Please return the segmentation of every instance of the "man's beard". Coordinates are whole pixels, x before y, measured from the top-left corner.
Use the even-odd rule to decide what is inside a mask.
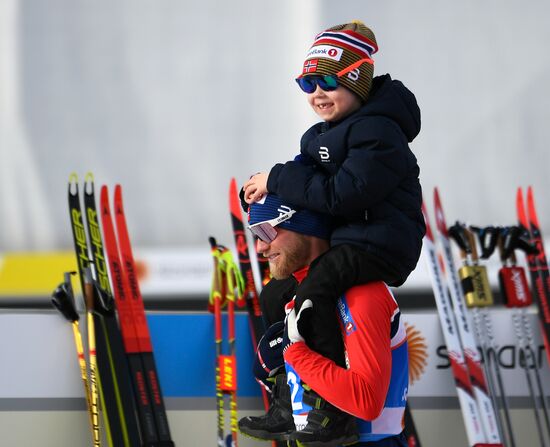
[[[284,279],[289,277],[296,271],[308,265],[311,254],[311,241],[307,238],[299,237],[294,239],[293,243],[289,243],[280,254],[276,262],[269,262],[271,275],[276,279]]]

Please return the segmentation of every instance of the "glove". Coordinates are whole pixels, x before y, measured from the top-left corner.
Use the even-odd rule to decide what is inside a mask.
[[[316,164],[314,159],[310,156],[309,155],[300,153],[301,154],[296,155],[294,159],[294,161],[300,162],[301,164],[306,165],[313,166]]]
[[[304,311],[307,312],[308,310],[313,308],[312,300],[306,299],[299,311],[297,315],[293,306],[294,300],[289,303],[284,307],[287,314],[285,321],[285,330],[283,340],[283,354],[285,353],[289,346],[297,342],[303,342],[305,341],[298,328],[300,319]]]
[[[284,322],[280,321],[270,326],[259,341],[253,365],[253,369],[254,377],[263,384],[266,388],[270,389],[272,385],[268,379],[277,374],[278,370],[284,366],[283,351]]]

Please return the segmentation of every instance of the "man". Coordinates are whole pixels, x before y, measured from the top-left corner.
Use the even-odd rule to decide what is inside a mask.
[[[249,210],[249,228],[256,238],[257,251],[268,259],[273,279],[263,290],[260,299],[269,330],[259,343],[255,373],[258,379],[273,391],[272,405],[266,415],[259,417],[245,417],[239,421],[240,432],[256,438],[278,440],[294,440],[308,446],[342,445],[360,441],[357,445],[382,447],[407,446],[402,432],[408,380],[406,335],[397,304],[387,286],[379,281],[353,287],[340,297],[332,311],[336,317],[334,327],[327,325],[325,319],[321,327],[316,316],[319,311],[309,299],[305,301],[297,315],[294,311],[292,297],[297,285],[307,276],[309,268],[328,250],[331,227],[327,216],[296,207],[269,193],[259,202],[251,203]],[[285,316],[284,305],[287,312],[285,326],[281,322]]]

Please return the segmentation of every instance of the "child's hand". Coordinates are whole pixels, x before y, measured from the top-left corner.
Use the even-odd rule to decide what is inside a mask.
[[[262,199],[264,195],[268,193],[267,188],[267,182],[268,174],[264,172],[261,172],[251,177],[243,186],[244,192],[244,198],[246,203],[250,204]]]

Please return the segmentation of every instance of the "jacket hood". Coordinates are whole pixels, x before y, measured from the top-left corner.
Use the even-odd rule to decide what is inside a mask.
[[[394,121],[401,127],[409,142],[410,142],[420,133],[421,121],[420,111],[414,94],[400,81],[391,79],[390,74],[374,77],[370,94],[365,103],[357,113],[357,115],[371,115],[384,116]]]

